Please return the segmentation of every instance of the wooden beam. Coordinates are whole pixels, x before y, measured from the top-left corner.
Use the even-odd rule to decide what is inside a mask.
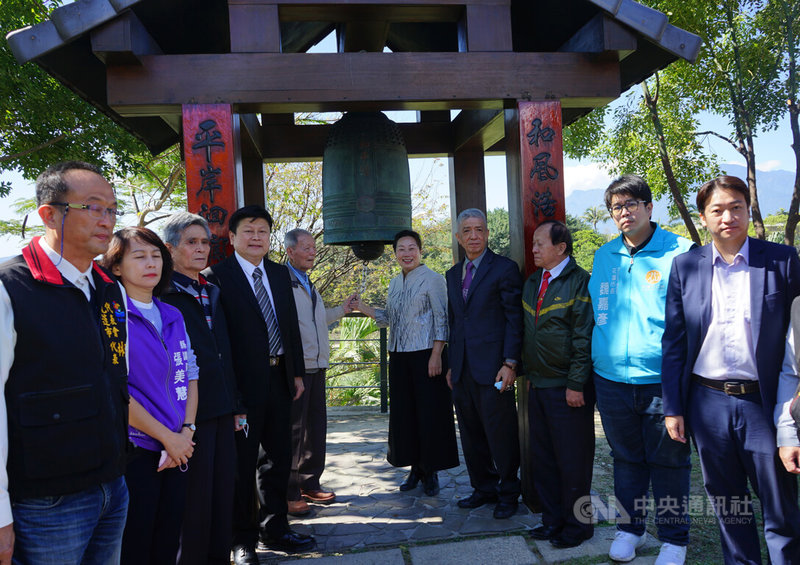
[[[232,53],[255,52],[264,52],[281,53],[281,38],[278,8],[277,4],[249,3],[228,3],[231,49]]]
[[[451,220],[452,225],[456,227],[458,214],[462,211],[469,208],[476,208],[486,213],[485,167],[482,150],[474,148],[456,150],[449,160],[450,198]],[[452,245],[453,255],[456,260],[464,258],[464,251],[453,236]]]
[[[469,147],[479,148],[483,151],[487,150],[503,138],[505,134],[504,121],[504,115],[502,110],[462,110],[453,121],[454,135],[454,145],[456,150]]]
[[[368,5],[346,4],[335,3],[324,5],[291,5],[281,2],[280,10],[280,17],[282,22],[323,21],[342,23],[349,22],[384,20],[391,22],[457,22],[463,12],[463,6],[450,4],[421,5],[415,1],[414,5],[379,5],[371,1]]]
[[[94,30],[90,33],[92,50],[95,55],[107,65],[136,65],[140,63],[139,55],[148,54],[158,54],[162,52],[159,46],[135,14],[129,11]]]
[[[609,17],[599,13],[587,23],[557,50],[561,52],[593,52],[598,53],[608,51],[616,51],[619,55],[619,60],[623,59],[636,50],[638,42],[636,37],[631,31]]]
[[[331,125],[269,125],[265,123],[256,134],[260,141],[260,153],[265,162],[320,161],[323,155]],[[413,158],[425,157],[446,156],[453,152],[451,123],[399,123],[409,156]]]
[[[337,26],[337,51],[341,53],[365,51],[370,52],[382,52],[386,42],[389,27],[389,23],[383,19],[376,21],[366,21],[348,22]]]
[[[471,52],[512,51],[512,39],[510,5],[470,5],[466,6],[464,18],[459,26],[459,51],[463,52],[467,51]]]
[[[503,99],[559,99],[568,107],[570,98],[580,98],[584,107],[587,100],[616,98],[620,95],[619,60],[606,54],[558,53],[381,53],[293,54],[247,53],[143,56],[141,66],[112,66],[107,69],[108,102],[113,109],[123,114],[150,114],[186,103],[229,102],[238,113],[298,111],[310,108],[341,108],[353,102],[380,106],[385,109],[414,106],[418,109],[442,109],[452,107],[501,108]]]

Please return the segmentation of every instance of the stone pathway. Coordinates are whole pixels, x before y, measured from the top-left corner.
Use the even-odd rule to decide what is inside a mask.
[[[395,469],[385,460],[388,416],[379,413],[376,408],[329,408],[328,449],[326,470],[322,478],[323,487],[337,492],[336,502],[327,506],[311,504],[312,514],[301,518],[290,517],[292,529],[315,536],[318,544],[314,552],[297,556],[262,549],[258,551],[261,564],[296,563],[313,559],[316,565],[493,565],[506,565],[568,562],[580,556],[583,563],[601,563],[608,560],[607,551],[615,531],[614,527],[598,528],[593,539],[574,549],[558,550],[546,542],[532,540],[526,532],[539,522],[540,515],[531,513],[522,503],[517,514],[508,520],[495,520],[492,516],[493,504],[469,511],[458,508],[456,502],[472,493],[461,453],[462,466],[439,473],[441,492],[437,497],[426,497],[420,487],[404,494],[397,490],[408,469]],[[658,544],[651,537],[640,553],[657,553]],[[652,563],[655,557],[639,557],[630,563],[637,565]]]

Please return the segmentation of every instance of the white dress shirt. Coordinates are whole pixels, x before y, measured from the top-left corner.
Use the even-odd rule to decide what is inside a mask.
[[[758,380],[758,375],[751,322],[751,305],[749,255],[749,241],[747,238],[731,264],[727,264],[712,243],[712,271],[711,320],[708,330],[693,368],[693,373],[709,379],[722,380]]]
[[[257,266],[252,264],[252,263],[243,257],[238,252],[234,252],[235,257],[243,271],[252,291],[254,296],[257,296],[254,285],[253,274],[257,267],[259,268],[262,274],[261,279],[277,319],[277,311],[275,307],[275,303],[268,278],[263,266],[263,261]],[[277,354],[280,355],[284,354],[284,350],[281,338],[281,346]]]
[[[568,256],[552,269],[549,270],[545,269],[542,274],[542,279],[540,279],[540,283],[537,292],[537,296],[541,289],[544,279],[544,272],[550,272],[550,278],[548,282],[548,285],[563,272],[569,261],[570,256]]]

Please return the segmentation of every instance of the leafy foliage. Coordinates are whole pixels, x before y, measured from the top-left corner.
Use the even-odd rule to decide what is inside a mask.
[[[17,170],[26,178],[33,179],[50,164],[60,161],[76,159],[92,162],[108,172],[113,168],[121,174],[137,171],[137,160],[147,154],[144,146],[110,119],[81,99],[33,63],[19,64],[13,56],[7,42],[1,41],[0,46],[0,69],[3,79],[0,83],[0,170]],[[61,4],[62,0],[43,2],[39,0],[3,0],[0,4],[0,34],[4,36],[13,30],[44,21],[52,10]],[[10,187],[0,185],[0,196],[7,194]]]
[[[606,239],[595,231],[583,229],[573,233],[573,256],[579,266],[589,272],[592,271],[594,255],[597,250],[606,243]]]

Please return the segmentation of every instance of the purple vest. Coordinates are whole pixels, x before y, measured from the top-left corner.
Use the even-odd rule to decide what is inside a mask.
[[[155,304],[161,314],[163,337],[158,334],[155,328],[128,299],[129,324],[128,328],[129,346],[129,367],[128,386],[130,395],[138,401],[149,414],[173,432],[179,432],[184,421],[188,391],[188,376],[186,371],[187,343],[183,319],[178,309],[154,299]],[[129,438],[135,445],[153,451],[159,451],[164,448],[160,442],[129,425]]]

